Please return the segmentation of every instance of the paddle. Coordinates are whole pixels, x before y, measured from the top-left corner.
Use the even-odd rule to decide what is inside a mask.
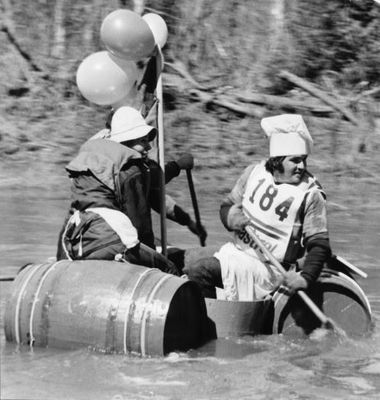
[[[298,291],[296,292],[299,296],[309,308],[321,322],[323,327],[327,329],[331,329],[337,332],[341,331],[334,322],[334,321],[327,317],[310,298],[304,291]],[[258,237],[251,226],[246,226],[246,231],[259,248],[260,250],[267,259],[281,274],[285,277],[286,271],[280,263],[265,246]]]
[[[4,276],[0,276],[0,280],[1,282],[6,281],[12,281],[14,280],[16,276],[14,275],[2,275]]]
[[[367,278],[368,276],[368,274],[363,271],[346,260],[343,257],[339,256],[333,256],[337,262],[341,263],[343,266],[347,268],[352,272],[362,277],[363,278]]]
[[[196,224],[199,229],[201,226],[201,222],[198,204],[194,187],[192,176],[191,169],[186,169],[187,178],[191,197],[192,202],[193,206]],[[199,236],[201,246],[205,248],[206,242],[205,244],[205,239]]]
[[[4,269],[0,270],[0,272],[3,272],[0,275],[0,282],[2,282],[13,281],[16,277],[19,272],[29,264],[27,264],[22,267],[5,267]]]

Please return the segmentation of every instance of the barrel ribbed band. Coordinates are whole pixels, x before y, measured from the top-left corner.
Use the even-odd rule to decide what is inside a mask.
[[[137,280],[132,290],[128,299],[128,305],[127,309],[125,313],[124,324],[124,332],[123,336],[124,346],[124,354],[128,354],[127,343],[127,337],[128,323],[130,316],[131,305],[133,304],[134,295],[142,280],[147,274],[157,271],[156,269],[148,269],[142,273]]]
[[[141,354],[144,358],[146,355],[146,324],[148,317],[148,313],[150,310],[149,306],[152,302],[158,290],[166,280],[173,277],[173,275],[167,274],[165,274],[156,284],[149,296],[145,305],[145,306],[140,327],[140,338]]]
[[[54,270],[57,265],[61,262],[67,260],[61,260],[50,265],[48,269],[44,272],[42,277],[35,292],[31,310],[30,314],[29,327],[30,343],[30,347],[34,347],[33,346],[35,340],[33,332],[33,322],[35,309],[38,302],[40,301],[39,296],[42,287],[46,279],[50,272]]]
[[[47,264],[35,264],[37,265],[32,265],[30,268],[32,269],[27,277],[24,282],[19,292],[16,303],[15,312],[15,318],[14,322],[15,322],[14,326],[16,343],[20,345],[20,320],[19,322],[20,314],[21,302],[24,296],[24,293],[30,281],[36,272],[42,267],[46,265]]]

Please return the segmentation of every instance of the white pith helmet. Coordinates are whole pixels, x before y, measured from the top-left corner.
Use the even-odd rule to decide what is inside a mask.
[[[108,139],[115,141],[119,143],[136,139],[141,138],[149,134],[149,139],[150,141],[154,139],[157,133],[156,129],[146,123],[139,111],[132,107],[124,106],[116,110],[111,121],[111,129],[109,133]]]

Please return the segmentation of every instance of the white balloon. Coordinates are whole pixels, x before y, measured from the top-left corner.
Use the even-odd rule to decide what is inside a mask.
[[[137,68],[135,62],[124,60],[114,56],[110,53],[106,51],[100,51],[87,56],[81,63],[78,68],[76,76],[77,85],[82,95],[89,101],[99,105],[111,105],[125,98],[131,91],[136,84],[137,80]]]
[[[137,61],[149,56],[153,52],[155,45],[155,40],[153,33],[148,24],[140,15],[132,11],[124,9],[118,9],[106,16],[101,26],[100,33],[101,38],[108,51],[116,56],[132,61]]]
[[[154,38],[157,45],[161,48],[165,45],[168,37],[168,29],[166,24],[164,20],[160,15],[153,13],[149,13],[147,14],[146,14],[142,17],[148,25],[152,32]]]
[[[117,101],[111,104],[113,109],[117,109],[123,106],[129,106],[133,107],[137,109],[138,108],[141,101],[138,96],[137,85],[134,85],[130,90],[124,97]]]

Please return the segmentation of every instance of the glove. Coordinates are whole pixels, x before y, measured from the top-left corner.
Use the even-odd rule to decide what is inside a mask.
[[[190,153],[186,153],[182,155],[176,162],[178,166],[181,170],[190,169],[192,169],[194,165],[194,161],[193,157]]]
[[[207,236],[207,232],[203,225],[201,224],[197,225],[191,218],[187,226],[192,233],[196,235],[201,239],[199,240],[203,242],[206,240]]]
[[[306,280],[301,276],[300,272],[297,272],[293,270],[292,271],[288,271],[284,277],[283,284],[288,290],[290,295],[294,294],[296,291],[301,290],[306,290],[308,286],[308,284]]]

